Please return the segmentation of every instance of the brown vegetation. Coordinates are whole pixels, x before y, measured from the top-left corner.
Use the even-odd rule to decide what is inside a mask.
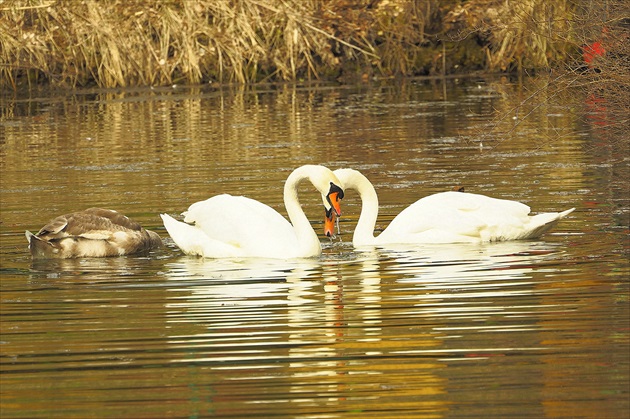
[[[579,41],[575,26],[576,4],[571,1],[524,0],[507,2],[498,0],[239,0],[112,0],[106,1],[16,0],[9,3],[0,3],[0,84],[13,87],[44,82],[54,85],[79,86],[94,84],[104,87],[145,85],[192,84],[215,81],[247,83],[265,81],[323,79],[351,80],[374,76],[380,77],[459,73],[478,70],[505,71],[547,68],[568,59]]]

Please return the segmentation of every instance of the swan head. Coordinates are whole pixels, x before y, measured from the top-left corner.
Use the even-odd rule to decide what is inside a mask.
[[[320,165],[304,165],[294,170],[289,176],[285,184],[285,205],[293,200],[296,200],[297,191],[296,186],[303,179],[308,179],[316,189],[320,192],[325,210],[327,214],[333,213],[337,216],[341,216],[340,202],[344,196],[343,184],[335,174],[329,169]]]
[[[368,179],[358,171],[350,168],[343,168],[333,171],[334,175],[338,178],[345,188],[357,189],[361,184],[365,182],[369,183]],[[325,204],[324,234],[329,237],[334,237],[335,221],[341,214],[338,210],[333,211],[332,208]],[[343,198],[343,190],[341,193],[341,198]]]
[[[324,226],[324,232],[327,237],[334,237],[334,228],[335,218],[341,216],[340,200],[344,198],[344,190],[331,181],[329,191],[324,198],[325,215],[326,214]]]
[[[323,198],[326,216],[324,226],[324,232],[327,237],[334,237],[334,228],[335,218],[341,215],[340,201],[344,198],[344,193],[342,189],[334,183],[330,181],[330,188],[328,193]]]
[[[341,216],[341,212],[340,203],[341,199],[343,199],[344,195],[343,189],[335,183],[331,181],[329,191],[325,196],[324,205],[326,209],[326,214],[334,212],[337,216]]]

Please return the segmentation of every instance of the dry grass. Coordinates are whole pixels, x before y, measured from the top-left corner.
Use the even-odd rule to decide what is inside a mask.
[[[105,87],[137,85],[162,85],[176,83],[193,84],[210,81],[249,83],[268,78],[279,80],[318,77],[323,68],[335,67],[339,62],[332,52],[332,44],[336,43],[356,55],[369,57],[374,54],[360,42],[342,40],[318,26],[315,16],[319,2],[315,0],[193,0],[103,1],[63,2],[48,0],[17,0],[9,6],[0,3],[0,57],[5,64],[0,67],[1,82],[15,86],[23,79],[32,84],[45,80],[53,84],[77,86],[92,83]]]
[[[566,59],[570,50],[573,6],[570,0],[560,0],[551,2],[546,0],[525,0],[515,1],[480,0],[471,2],[465,2],[452,9],[446,20],[456,22],[457,40],[472,36],[477,37],[486,57],[486,68],[491,71],[511,71],[516,70],[548,68]]]
[[[371,76],[409,76],[433,73],[465,72],[474,69],[505,71],[547,68],[568,60],[576,50],[576,16],[580,10],[575,1],[520,0],[516,1],[490,0],[114,0],[63,1],[59,0],[15,0],[0,3],[0,85],[13,87],[46,83],[63,86],[81,86],[95,84],[104,87],[145,85],[194,84],[212,82],[252,83],[266,81],[325,79],[359,79]]]

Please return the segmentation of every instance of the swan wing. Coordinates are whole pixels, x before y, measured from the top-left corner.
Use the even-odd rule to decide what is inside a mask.
[[[208,257],[238,257],[243,256],[276,257],[293,253],[298,239],[291,224],[279,213],[267,205],[255,200],[246,197],[223,194],[192,204],[187,211],[183,213],[185,223],[174,224],[169,223],[172,228],[178,227],[178,231],[173,234],[166,224],[167,229],[178,246],[188,254],[197,254]],[[190,246],[195,247],[195,251],[190,250]]]
[[[405,242],[429,242],[436,243],[488,241],[509,239],[521,234],[524,224],[528,222],[530,208],[526,205],[518,202],[493,198],[482,195],[458,192],[443,192],[420,199],[400,213],[382,234],[389,242],[397,237]]]
[[[55,238],[76,237],[80,237],[98,240],[107,240],[114,232],[138,232],[142,231],[142,227],[137,223],[117,211],[99,208],[89,208],[89,209],[59,216],[53,219],[40,229],[36,236],[51,239]]]

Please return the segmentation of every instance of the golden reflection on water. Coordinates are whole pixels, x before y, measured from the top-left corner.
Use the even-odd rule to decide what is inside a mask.
[[[0,147],[2,334],[0,338],[3,415],[10,417],[191,417],[245,415],[420,417],[515,417],[525,412],[536,417],[619,415],[628,408],[623,392],[627,383],[627,247],[620,231],[623,213],[616,210],[623,192],[605,148],[593,148],[569,105],[550,102],[522,109],[529,118],[501,118],[531,93],[526,85],[482,81],[416,82],[353,87],[289,85],[84,92],[11,101],[2,98]],[[375,185],[382,207],[376,229],[381,229],[405,207],[422,196],[464,184],[467,191],[523,201],[535,212],[579,208],[541,241],[467,246],[406,246],[358,251],[349,243],[361,207],[355,191],[348,191],[343,202],[341,242],[322,237],[324,255],[313,260],[204,260],[181,255],[169,239],[166,248],[142,257],[31,262],[22,231],[38,229],[54,215],[91,206],[116,208],[166,236],[157,213],[178,214],[194,202],[219,193],[244,194],[284,212],[281,187],[290,170],[307,162],[360,169]],[[321,234],[323,217],[320,199],[304,184],[299,197],[317,232]]]
[[[494,131],[460,123],[493,114],[492,108],[511,107],[512,96],[501,96],[484,84],[485,100],[478,100],[474,86],[454,86],[444,102],[439,86],[402,85],[383,89],[311,89],[285,85],[272,89],[200,89],[117,92],[77,96],[70,103],[61,101],[42,104],[33,113],[5,127],[4,149],[7,153],[2,164],[16,172],[57,170],[45,177],[44,193],[63,194],[69,204],[99,201],[123,205],[128,201],[107,194],[123,189],[126,195],[153,190],[170,212],[182,210],[181,202],[192,202],[223,191],[257,190],[252,184],[262,180],[282,182],[291,168],[308,162],[325,163],[336,168],[348,163],[369,170],[368,175],[377,186],[392,185],[412,192],[389,202],[413,202],[419,191],[434,192],[461,183],[475,191],[497,186],[491,178],[513,166],[547,165],[544,181],[570,178],[574,183],[581,168],[571,165],[548,167],[555,159],[554,149],[574,142],[574,138],[550,142],[544,147],[539,142],[559,130],[570,130],[574,123],[570,111],[554,117],[552,126],[546,108],[533,113],[521,125],[537,132],[521,141],[494,137],[512,128],[508,121],[498,121]],[[423,183],[427,170],[436,173],[464,160],[464,173],[447,173]],[[497,145],[497,151],[480,155],[477,142],[470,137],[482,133],[486,149]],[[13,104],[12,113],[25,112],[31,102]],[[486,180],[468,179],[469,172]],[[514,189],[519,199],[528,196]]]
[[[440,380],[432,371],[445,367],[435,360],[421,358],[395,362],[393,352],[406,344],[389,339],[382,325],[380,277],[379,263],[375,251],[359,258],[339,263],[302,260],[290,263],[275,261],[257,261],[236,264],[232,261],[205,261],[185,257],[168,266],[172,269],[166,274],[175,281],[187,281],[205,278],[204,283],[189,288],[191,294],[170,304],[172,323],[189,322],[201,327],[200,333],[193,336],[174,336],[170,343],[177,345],[194,340],[197,346],[208,346],[208,358],[196,353],[194,359],[184,359],[177,362],[202,362],[224,374],[249,368],[263,368],[266,372],[258,380],[275,382],[279,376],[289,383],[285,394],[268,401],[251,401],[258,404],[289,405],[302,408],[344,405],[346,409],[361,410],[366,402],[380,399],[378,393],[385,390],[396,393],[400,399],[445,393]],[[434,333],[395,334],[398,339],[414,339],[414,347],[436,348],[439,344]],[[227,376],[226,381],[247,381],[252,377]],[[442,403],[434,402],[431,408],[439,410]],[[222,349],[229,352],[223,356],[218,355]],[[348,397],[348,387],[352,387],[352,397]],[[227,279],[236,273],[239,279]],[[382,385],[385,375],[389,384]],[[405,408],[401,401],[397,409]],[[246,314],[242,307],[250,308]],[[352,277],[360,272],[359,278]]]

